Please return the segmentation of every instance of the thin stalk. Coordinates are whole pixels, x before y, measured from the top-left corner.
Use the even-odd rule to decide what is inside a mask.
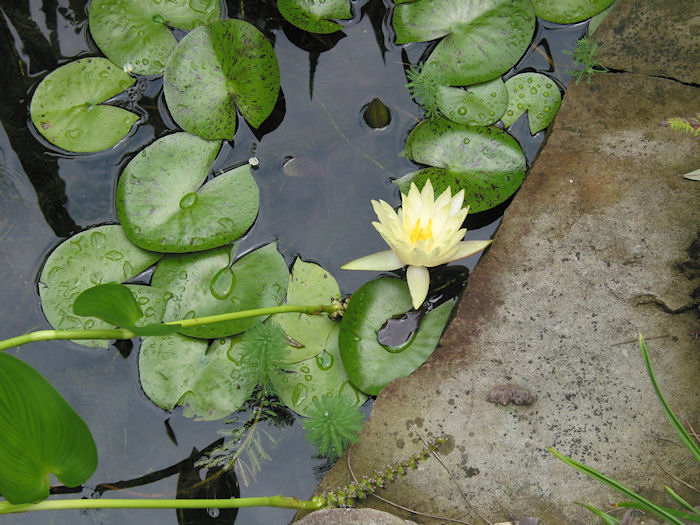
[[[309,510],[316,510],[323,507],[324,503],[323,498],[314,498],[310,500],[300,500],[296,498],[278,495],[266,497],[255,497],[224,499],[76,499],[46,500],[38,503],[13,505],[7,502],[0,502],[0,514],[53,510],[106,508],[133,509],[161,509],[182,508],[193,509],[216,508],[238,508],[262,506]]]
[[[235,312],[195,318],[172,321],[163,324],[173,325],[177,324],[184,328],[205,325],[251,317],[272,315],[282,313],[297,312],[312,315],[324,313],[332,313],[342,311],[342,305],[330,304],[332,305],[286,305]],[[38,341],[53,340],[104,339],[108,340],[117,339],[131,339],[138,335],[126,329],[116,329],[74,330],[44,330],[32,332],[0,341],[0,351]]]

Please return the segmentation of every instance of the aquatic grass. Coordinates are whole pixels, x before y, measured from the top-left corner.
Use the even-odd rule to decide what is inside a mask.
[[[595,57],[600,48],[605,45],[601,42],[588,37],[582,37],[577,43],[573,51],[564,50],[563,53],[573,57],[574,61],[584,68],[576,70],[571,73],[576,85],[578,85],[585,76],[587,84],[590,84],[592,76],[596,73],[602,73],[610,71]]]

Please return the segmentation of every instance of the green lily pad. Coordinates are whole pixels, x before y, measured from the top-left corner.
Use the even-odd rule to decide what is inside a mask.
[[[45,378],[30,366],[9,354],[0,352],[0,423],[0,492],[7,501],[13,504],[31,503],[40,501],[49,497],[50,473],[54,474],[60,482],[70,487],[79,486],[91,476],[97,467],[97,451],[90,430],[82,419]]]
[[[39,281],[39,290],[43,311],[50,324],[57,329],[99,329],[113,326],[93,317],[81,317],[73,313],[72,307],[77,296],[85,290],[99,284],[114,282],[121,283],[134,277],[159,260],[162,254],[145,251],[132,244],[128,239],[119,225],[105,225],[82,232],[66,240],[51,253],[43,267]],[[144,316],[137,324],[142,323],[159,322],[158,309],[164,306],[166,299],[162,290],[150,290],[148,286],[129,285],[130,289],[138,294],[137,300],[144,311]],[[107,348],[108,340],[82,340],[74,342],[87,346]]]
[[[432,354],[438,343],[451,312],[451,302],[445,303],[425,315],[416,334],[400,349],[388,349],[378,342],[377,332],[388,319],[412,309],[412,303],[407,284],[402,280],[389,277],[384,277],[366,283],[353,294],[340,326],[339,341],[340,353],[345,370],[352,383],[363,392],[376,395],[395,378],[407,376],[419,367]]]
[[[499,120],[507,108],[508,100],[508,94],[505,83],[500,77],[490,81],[463,89],[456,87],[438,85],[437,107],[444,116],[450,120],[460,124],[476,126],[488,126]]]
[[[326,34],[336,32],[344,27],[328,19],[348,19],[352,17],[349,0],[320,0],[316,2],[309,2],[306,0],[277,0],[277,7],[281,15],[289,22],[293,25],[305,31],[320,34]]]
[[[176,28],[189,31],[200,25],[208,24],[220,18],[220,2],[216,0],[172,0],[162,1],[122,0],[92,0],[90,4],[89,17],[89,27],[96,44],[111,61],[125,69],[141,75],[161,75],[172,51],[177,46],[177,41],[170,28]]]
[[[510,78],[505,83],[508,93],[508,107],[502,117],[502,121],[506,127],[510,127],[519,117],[527,111],[530,130],[532,135],[546,128],[554,118],[561,104],[561,94],[558,87],[554,81],[545,75],[538,73],[521,73]]]
[[[460,86],[484,82],[500,76],[517,63],[531,42],[535,27],[534,9],[530,0],[415,0],[401,3],[394,8],[393,24],[398,44],[433,40],[444,37],[426,60],[423,69],[441,84]]]
[[[351,384],[343,366],[338,345],[339,324],[334,324],[324,350],[316,356],[306,360],[285,366],[271,375],[270,379],[279,398],[286,406],[300,415],[309,417],[309,410],[321,396],[338,396],[344,398],[352,405],[362,405],[368,397],[358,390]]]
[[[277,101],[280,85],[279,67],[272,45],[260,31],[250,24],[241,20],[228,19],[195,29],[183,38],[173,52],[166,67],[164,78],[164,91],[167,104],[174,119],[184,130],[207,139],[221,139],[232,140],[236,129],[236,107],[253,127],[259,127],[272,111]]]
[[[453,193],[461,189],[465,189],[465,204],[469,204],[471,213],[489,209],[503,202],[517,190],[524,179],[526,168],[526,161],[521,148],[515,139],[507,133],[493,126],[486,127],[461,125],[442,118],[432,118],[420,122],[408,137],[405,147],[406,156],[416,162],[436,167],[420,171],[408,177],[421,187],[427,178],[430,178],[436,192],[443,191],[448,184],[453,189]]]
[[[557,23],[566,24],[573,23],[585,20],[599,13],[612,4],[615,0],[532,0],[535,10],[536,15],[545,20]]]
[[[289,272],[284,259],[278,251],[274,242],[249,253],[230,265],[230,247],[223,247],[200,253],[166,256],[157,266],[152,277],[152,285],[170,291],[174,296],[167,304],[164,320],[170,321],[276,306],[282,303],[287,291]],[[254,324],[263,320],[266,316],[229,321],[206,326],[181,329],[180,333],[190,336],[209,339],[227,337],[244,331]]]
[[[163,337],[146,337],[142,342],[139,357],[139,369],[141,385],[147,396],[159,407],[170,410],[179,405],[184,406],[184,416],[208,420],[220,419],[238,410],[251,396],[256,384],[255,380],[240,363],[240,355],[236,361],[229,359],[229,349],[237,348],[231,339],[217,339],[209,345],[207,341],[188,337],[178,334],[173,334]]]
[[[289,338],[293,339],[288,355],[284,358],[284,362],[293,363],[305,360],[315,356],[326,348],[331,331],[337,323],[331,321],[327,315],[311,315],[296,313],[275,314],[272,318],[282,329]],[[340,299],[340,292],[337,282],[326,270],[316,264],[304,262],[298,257],[293,266],[287,293],[287,304],[302,305],[315,305],[330,304],[332,299]]]
[[[140,152],[126,167],[117,186],[116,199],[117,213],[127,235],[134,243],[145,249],[169,253],[181,253],[211,249],[234,241],[248,230],[257,216],[259,195],[258,187],[247,164],[225,172],[203,185],[221,145],[221,141],[207,141],[187,133],[177,133],[161,138]]]
[[[127,110],[102,103],[125,90],[134,84],[134,79],[105,58],[91,57],[77,60],[64,65],[47,75],[41,82],[33,95],[30,107],[31,119],[38,132],[51,143],[65,150],[75,152],[93,152],[111,148],[127,135],[139,116]]]

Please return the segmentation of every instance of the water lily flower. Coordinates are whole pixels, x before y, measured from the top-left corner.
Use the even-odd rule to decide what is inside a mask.
[[[464,197],[464,190],[460,190],[453,198],[449,187],[435,200],[431,181],[427,180],[421,192],[413,182],[407,195],[402,194],[402,206],[395,212],[389,204],[381,200],[372,200],[372,205],[379,221],[372,223],[391,249],[362,257],[345,264],[342,269],[357,270],[393,271],[407,265],[406,275],[413,306],[416,310],[425,300],[429,286],[429,268],[454,261],[474,254],[486,248],[492,241],[463,241],[467,229],[461,228],[468,212],[468,207],[462,208]]]

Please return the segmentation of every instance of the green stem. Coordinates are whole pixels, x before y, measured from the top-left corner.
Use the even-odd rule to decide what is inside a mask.
[[[325,501],[321,498],[315,498],[311,500],[300,500],[296,498],[278,495],[266,497],[255,497],[224,499],[77,499],[47,500],[33,504],[24,504],[14,505],[7,502],[0,502],[0,514],[53,510],[101,508],[161,509],[180,508],[194,509],[211,508],[239,508],[261,506],[309,510],[315,510],[323,507]]]
[[[244,318],[284,313],[295,312],[313,315],[323,313],[333,313],[343,310],[342,305],[284,305],[215,315],[167,322],[164,324],[172,325],[176,324],[184,328],[240,319]],[[52,340],[104,339],[108,340],[117,339],[131,339],[137,335],[129,330],[117,328],[113,329],[83,330],[40,330],[0,341],[0,351],[37,341]]]

